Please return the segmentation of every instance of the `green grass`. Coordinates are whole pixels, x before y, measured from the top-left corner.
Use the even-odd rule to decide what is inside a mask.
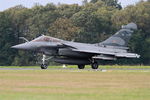
[[[141,70],[132,72],[130,71],[111,71],[103,72],[99,71],[79,70],[0,70],[0,100],[150,100],[150,71],[146,71],[146,72]]]

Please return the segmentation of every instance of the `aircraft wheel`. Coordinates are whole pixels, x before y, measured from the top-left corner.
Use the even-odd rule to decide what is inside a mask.
[[[98,69],[98,63],[96,62],[94,63],[92,63],[91,67],[92,65],[92,69]]]
[[[47,69],[48,67],[48,65],[46,64],[42,64],[41,67],[41,69]]]
[[[79,70],[80,69],[84,69],[85,67],[85,65],[78,65]]]

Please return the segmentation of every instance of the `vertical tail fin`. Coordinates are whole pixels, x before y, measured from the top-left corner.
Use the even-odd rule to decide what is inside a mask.
[[[121,29],[115,34],[99,44],[105,45],[114,46],[119,46],[126,47],[127,46],[129,41],[131,37],[133,32],[135,31],[133,30],[137,30],[137,25],[134,23],[130,23],[124,26],[122,26],[122,29]]]

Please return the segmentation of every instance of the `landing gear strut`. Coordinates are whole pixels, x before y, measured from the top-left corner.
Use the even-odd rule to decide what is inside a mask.
[[[43,55],[41,67],[41,69],[47,69],[48,67],[48,65],[46,63],[45,65],[46,55]]]
[[[79,70],[80,69],[84,69],[85,67],[85,65],[78,65]]]

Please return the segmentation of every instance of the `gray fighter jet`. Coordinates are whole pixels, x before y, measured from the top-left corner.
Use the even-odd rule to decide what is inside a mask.
[[[99,43],[93,44],[80,43],[71,41],[67,41],[55,38],[48,36],[41,36],[31,41],[29,41],[25,39],[27,42],[25,43],[13,46],[11,47],[17,49],[36,51],[34,52],[42,53],[43,55],[41,69],[47,69],[48,64],[45,64],[46,58],[46,54],[47,56],[51,56],[53,57],[52,60],[58,63],[74,65],[78,65],[79,70],[80,69],[84,69],[85,67],[85,65],[89,65],[91,64],[92,69],[98,69],[98,65],[97,61],[100,60],[116,60],[122,58],[139,58],[140,56],[140,55],[133,53],[128,52],[129,50],[129,48],[127,46],[132,34],[135,31],[133,30],[137,30],[137,25],[134,23],[129,23],[121,28],[118,32],[104,41]]]

